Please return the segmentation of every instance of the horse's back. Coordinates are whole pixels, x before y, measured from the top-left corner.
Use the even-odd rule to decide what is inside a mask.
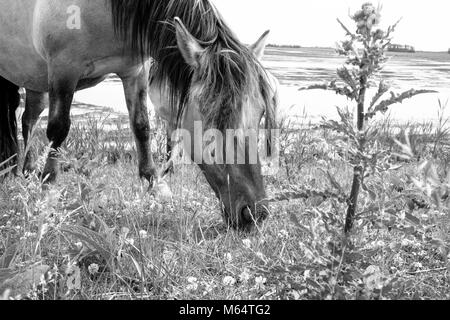
[[[43,82],[45,86],[47,82],[47,69],[45,61],[38,53],[35,48],[33,42],[33,25],[35,9],[37,1],[33,0],[2,0],[0,3],[0,75],[20,86],[26,86],[30,84]]]
[[[51,63],[63,65],[68,71],[79,72],[81,79],[97,79],[109,73],[116,73],[128,68],[131,63],[124,57],[123,43],[117,39],[112,26],[112,17],[108,10],[108,1],[70,0],[1,0],[0,7],[0,75],[18,85],[35,91],[44,92],[48,91],[48,71]]]

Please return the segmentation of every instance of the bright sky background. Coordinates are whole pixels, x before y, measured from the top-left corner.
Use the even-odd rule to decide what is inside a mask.
[[[334,47],[337,40],[341,40],[345,37],[343,31],[336,21],[338,17],[349,26],[353,27],[349,18],[349,9],[352,14],[357,11],[365,1],[361,0],[212,0],[216,5],[226,20],[242,41],[248,43],[253,42],[267,29],[271,30],[270,43],[283,44],[297,44],[303,46],[317,46]],[[403,18],[395,34],[394,43],[413,45],[417,50],[438,51],[447,51],[450,46],[450,0],[386,0],[372,2],[375,6],[379,3],[383,5],[382,16],[382,27],[394,23],[399,19]]]

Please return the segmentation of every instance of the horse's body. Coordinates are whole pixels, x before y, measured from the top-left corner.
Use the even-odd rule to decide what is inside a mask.
[[[27,144],[30,133],[47,101],[45,97],[48,92],[49,112],[47,134],[53,150],[49,155],[42,177],[51,181],[57,177],[57,150],[67,137],[70,127],[70,109],[75,91],[95,85],[103,80],[108,74],[115,73],[121,78],[138,151],[139,173],[152,183],[157,174],[150,150],[150,130],[146,104],[151,60],[155,62],[154,75],[160,85],[166,85],[171,115],[177,119],[174,123],[193,133],[194,121],[203,121],[207,127],[216,128],[222,131],[243,126],[256,128],[265,111],[268,129],[273,121],[273,107],[270,96],[270,86],[259,63],[251,51],[238,41],[208,0],[182,0],[178,1],[146,0],[1,0],[0,5],[0,77],[5,78],[8,84],[0,88],[13,94],[18,86],[27,88],[27,96],[23,124],[24,139]],[[198,164],[224,206],[228,222],[237,228],[252,225],[254,220],[264,219],[268,212],[259,163],[242,165]],[[0,128],[0,147],[12,144],[11,131]],[[0,105],[0,117],[17,107],[10,102]],[[34,159],[28,154],[24,169],[32,168]],[[0,160],[7,158],[12,154],[0,154]],[[79,19],[78,23],[70,24],[70,19]],[[262,49],[257,45],[254,52]]]

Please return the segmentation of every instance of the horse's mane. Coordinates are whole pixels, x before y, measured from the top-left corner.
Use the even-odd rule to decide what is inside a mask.
[[[223,129],[237,126],[242,112],[242,101],[244,97],[257,96],[257,91],[268,109],[271,104],[270,99],[270,86],[267,80],[264,69],[247,46],[241,43],[226,24],[221,16],[209,0],[109,0],[111,3],[114,27],[116,32],[129,42],[137,57],[152,57],[155,62],[152,74],[155,80],[168,87],[172,109],[176,112],[179,120],[184,110],[184,106],[188,98],[191,81],[194,73],[192,68],[186,63],[178,49],[174,24],[174,18],[179,17],[189,31],[206,49],[206,54],[199,73],[201,83],[205,84],[201,91],[199,104],[207,125]]]

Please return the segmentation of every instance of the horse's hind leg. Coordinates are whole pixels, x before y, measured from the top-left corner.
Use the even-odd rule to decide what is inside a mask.
[[[58,171],[58,150],[61,146],[67,137],[69,132],[71,123],[70,118],[70,110],[76,88],[79,78],[79,73],[63,67],[53,65],[49,67],[49,113],[47,131],[47,136],[51,144],[52,151],[49,153],[42,177],[45,182],[52,182],[56,179]]]
[[[25,148],[24,149],[26,153],[25,158],[23,170],[24,173],[30,172],[34,172],[36,169],[36,154],[37,154],[35,146],[33,146],[31,140],[30,142],[31,135],[38,120],[41,114],[45,108],[48,103],[48,95],[45,93],[37,92],[30,90],[26,90],[26,96],[25,111],[22,117],[22,125]]]
[[[18,163],[17,156],[19,149],[17,138],[17,134],[16,111],[20,104],[20,100],[19,87],[0,76],[0,163],[4,164],[0,169],[1,170],[11,166],[12,167]],[[7,163],[3,163],[3,162],[15,156],[16,157]],[[16,172],[16,168],[12,171]]]
[[[127,106],[129,113],[131,127],[135,137],[138,156],[139,172],[141,178],[146,178],[149,182],[152,188],[154,181],[157,177],[157,170],[152,157],[150,138],[150,128],[147,104],[148,82],[148,66],[143,66],[126,74],[118,74],[123,83]]]

